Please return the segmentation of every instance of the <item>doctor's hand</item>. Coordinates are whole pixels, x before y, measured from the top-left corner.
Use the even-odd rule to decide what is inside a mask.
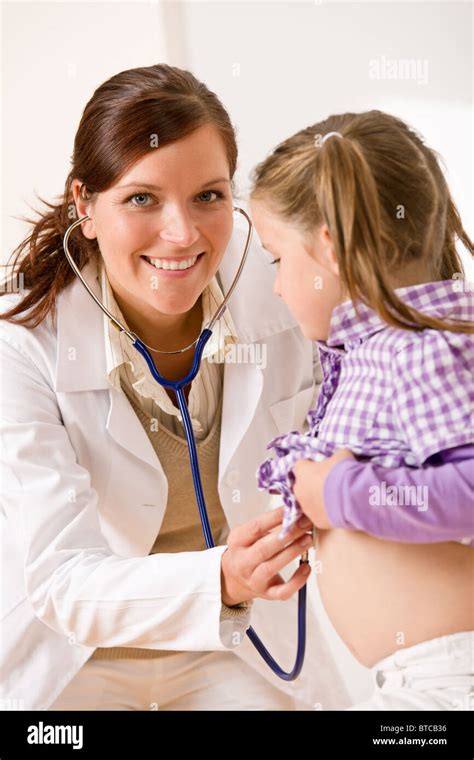
[[[264,514],[231,530],[227,540],[227,548],[221,559],[221,590],[222,602],[229,607],[258,597],[270,600],[287,600],[306,583],[311,570],[308,564],[301,564],[287,583],[278,572],[308,549],[312,542],[312,538],[308,531],[312,524],[304,515],[283,540],[278,537],[283,517],[283,506]]]

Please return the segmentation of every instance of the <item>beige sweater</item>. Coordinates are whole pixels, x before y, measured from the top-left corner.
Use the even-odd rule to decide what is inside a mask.
[[[189,461],[188,451],[185,439],[177,436],[144,411],[138,403],[132,389],[124,384],[124,390],[147,434],[156,452],[167,478],[169,486],[168,498],[164,520],[150,553],[162,552],[166,553],[204,550],[206,548],[196,501]],[[197,444],[204,494],[212,532],[217,545],[224,543],[228,528],[217,490],[220,433],[221,425],[222,400],[221,396],[215,417],[207,436]],[[175,654],[177,650],[167,650],[145,649],[133,647],[97,648],[91,657],[96,659],[137,658],[155,658]],[[233,608],[222,606],[225,617],[245,615],[247,604]]]

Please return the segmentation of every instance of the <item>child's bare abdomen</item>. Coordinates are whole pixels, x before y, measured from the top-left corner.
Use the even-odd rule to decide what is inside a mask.
[[[364,665],[369,667],[398,649],[440,636],[474,628],[474,552],[472,548],[453,542],[433,544],[406,544],[378,539],[356,531],[334,529],[327,531],[319,531],[316,543],[316,558],[322,563],[320,572],[316,575],[323,603],[330,619],[338,633],[357,659]]]

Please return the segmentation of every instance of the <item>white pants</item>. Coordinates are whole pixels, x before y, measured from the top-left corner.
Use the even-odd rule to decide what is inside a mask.
[[[230,652],[192,652],[178,653],[155,659],[143,659],[121,658],[116,660],[94,659],[88,660],[48,710],[137,710],[141,711],[164,710],[293,710],[300,709],[293,698],[276,688],[234,654]]]
[[[474,710],[474,632],[461,632],[426,641],[398,651],[376,664],[372,669],[375,693],[371,698],[348,709],[353,710]]]

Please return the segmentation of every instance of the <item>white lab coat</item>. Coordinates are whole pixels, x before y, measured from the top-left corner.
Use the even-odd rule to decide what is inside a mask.
[[[318,703],[325,709],[341,709],[350,704],[346,689],[312,610],[308,609],[308,642],[305,668],[296,682],[288,683],[274,677],[243,631],[251,624],[282,667],[292,668],[296,646],[296,595],[286,603],[256,600],[247,618],[221,622],[220,563],[224,545],[206,551],[149,555],[163,520],[169,487],[156,453],[125,395],[112,388],[106,378],[103,315],[77,277],[58,297],[56,328],[50,317],[33,330],[0,320],[2,435],[3,440],[1,536],[2,556],[1,630],[2,682],[0,698],[28,709],[47,709],[97,647],[128,646],[197,651],[230,649],[278,687],[311,705]],[[218,489],[229,527],[244,523],[275,504],[268,495],[257,490],[255,474],[271,437],[302,426],[315,389],[312,344],[304,338],[282,301],[273,295],[271,272],[258,245],[253,242],[243,275],[228,305],[242,343],[262,342],[267,350],[265,369],[251,363],[225,364]],[[235,229],[219,271],[220,283],[226,292],[237,267],[245,240],[244,232]],[[0,309],[7,310],[21,295],[12,293],[0,298]],[[92,285],[97,268],[91,261],[82,272]]]

